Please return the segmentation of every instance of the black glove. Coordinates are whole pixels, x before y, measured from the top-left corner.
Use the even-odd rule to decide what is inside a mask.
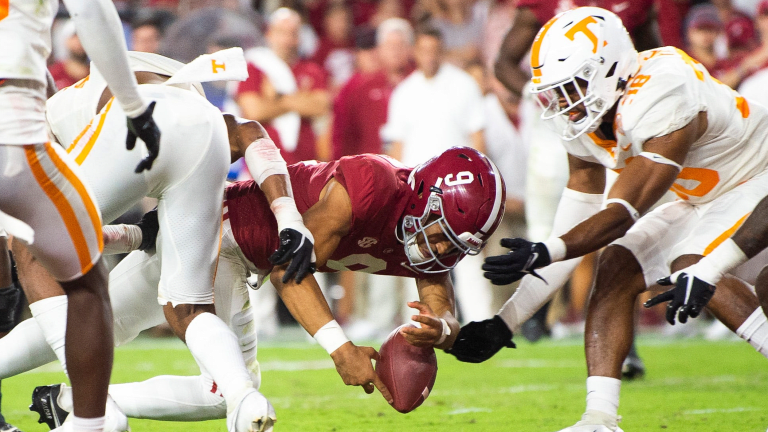
[[[446,352],[455,356],[459,361],[471,363],[480,363],[489,359],[499,351],[502,347],[513,348],[517,348],[512,340],[513,334],[501,318],[497,315],[492,318],[477,322],[471,322],[461,328],[452,347],[446,350]]]
[[[687,273],[680,273],[677,277],[675,284],[671,281],[675,274],[658,280],[657,283],[663,286],[673,286],[675,287],[644,302],[644,306],[648,308],[660,303],[668,302],[666,313],[666,319],[671,325],[675,325],[675,315],[677,315],[680,323],[687,323],[688,317],[696,318],[707,304],[714,294],[715,290],[715,286]]]
[[[139,247],[139,250],[144,251],[155,248],[159,227],[157,208],[156,207],[143,215],[140,221],[136,224],[140,229],[142,233],[142,241]]]
[[[551,261],[548,249],[543,243],[535,243],[519,238],[505,238],[500,241],[501,246],[512,249],[507,254],[498,256],[489,257],[485,259],[485,264],[481,267],[485,271],[484,276],[488,279],[495,285],[507,285],[520,279],[526,275],[530,274],[543,280],[534,270],[551,264]]]
[[[137,137],[144,142],[148,152],[148,156],[141,161],[136,167],[135,172],[140,173],[145,170],[150,170],[154,161],[157,157],[159,152],[161,132],[154,121],[152,117],[156,102],[152,101],[149,105],[145,112],[135,118],[127,118],[127,122],[128,132],[126,142],[126,146],[128,150],[132,150],[135,146]]]
[[[304,234],[292,228],[285,228],[279,234],[280,244],[277,250],[269,257],[269,261],[274,265],[281,265],[291,260],[283,276],[282,282],[287,283],[295,274],[295,279],[296,283],[300,283],[306,275],[316,271],[313,242]]]

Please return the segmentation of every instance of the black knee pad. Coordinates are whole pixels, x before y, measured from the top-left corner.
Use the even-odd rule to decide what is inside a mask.
[[[0,288],[0,332],[10,332],[21,320],[21,312],[23,292],[19,283],[15,281],[11,286],[4,288]]]

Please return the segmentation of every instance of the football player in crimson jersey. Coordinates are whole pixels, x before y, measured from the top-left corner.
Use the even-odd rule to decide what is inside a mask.
[[[423,327],[403,330],[405,338],[414,345],[429,345],[444,349],[450,347],[458,331],[452,285],[448,273],[465,255],[479,253],[502,219],[505,202],[504,181],[492,162],[472,148],[453,148],[415,168],[408,168],[385,156],[365,155],[346,157],[330,163],[305,162],[288,167],[296,204],[315,240],[318,270],[326,272],[349,270],[414,278],[421,300],[409,304],[420,312],[412,318]],[[260,379],[247,286],[258,287],[267,274],[293,316],[329,352],[345,384],[362,385],[369,394],[377,386],[388,401],[391,397],[374,372],[370,361],[378,356],[373,348],[356,346],[348,341],[336,323],[314,277],[309,275],[300,283],[283,279],[284,267],[273,267],[268,258],[280,243],[267,199],[253,181],[235,183],[226,188],[222,241],[215,283],[216,312],[238,335],[243,356],[252,373],[254,387],[259,387]],[[112,385],[111,396],[127,416],[169,420],[194,420],[224,418],[227,406],[207,372],[197,377],[156,377],[146,382]],[[111,272],[111,296],[114,309],[116,344],[128,342],[142,330],[163,322],[163,315],[156,302],[158,267],[154,252],[134,251]],[[28,331],[24,347],[8,346],[12,358],[31,350],[39,352],[28,369],[55,359],[46,352],[45,340]],[[57,401],[66,409],[68,392],[65,387]],[[107,247],[122,240],[106,235]]]
[[[732,89],[709,76],[705,68],[682,51],[668,47],[637,53],[619,18],[608,10],[586,7],[562,13],[541,28],[531,60],[532,89],[543,106],[542,118],[550,120],[561,133],[562,143],[569,155],[570,177],[555,218],[555,235],[538,244],[521,239],[504,239],[501,244],[511,249],[509,254],[485,259],[486,277],[498,285],[536,276],[546,279],[568,266],[568,261],[605,247],[600,260],[586,320],[585,347],[589,377],[587,381],[587,408],[582,420],[562,432],[620,432],[617,422],[621,364],[629,349],[634,327],[634,307],[638,295],[657,283],[657,279],[696,262],[725,241],[768,192],[768,131],[763,126],[768,119],[768,109],[750,103]],[[722,280],[708,307],[713,314],[745,340],[768,338],[768,325],[755,296],[740,281],[730,278]],[[482,361],[492,356],[511,335],[503,317],[515,319],[519,314],[516,293],[494,319],[469,324],[462,329],[452,349],[454,353],[471,361]],[[606,167],[620,172],[603,203]],[[680,198],[647,212],[669,188]],[[545,285],[538,297],[545,298],[554,291]]]

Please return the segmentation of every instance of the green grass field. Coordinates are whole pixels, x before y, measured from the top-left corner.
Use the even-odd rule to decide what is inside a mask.
[[[506,350],[484,365],[459,364],[452,356],[438,354],[439,372],[433,392],[423,406],[408,415],[398,414],[377,394],[368,396],[359,388],[348,388],[343,385],[324,351],[319,347],[301,343],[263,345],[258,353],[263,372],[262,392],[273,402],[278,414],[277,431],[530,431],[545,432],[556,431],[577,421],[584,408],[586,371],[581,338],[557,342],[545,341],[534,344],[521,343],[517,350]],[[766,431],[768,424],[768,363],[744,342],[709,342],[701,340],[658,341],[648,335],[640,340],[639,349],[649,372],[643,380],[624,384],[619,412],[624,418],[620,425],[626,431]],[[113,383],[141,380],[160,374],[197,374],[196,365],[182,344],[174,339],[140,339],[126,348],[117,349]],[[36,424],[36,415],[27,411],[32,389],[37,385],[61,382],[65,377],[54,364],[3,382],[3,412],[9,420],[26,432],[43,431],[48,427]],[[227,430],[223,420],[194,423],[178,423],[131,420],[132,431],[194,432]]]

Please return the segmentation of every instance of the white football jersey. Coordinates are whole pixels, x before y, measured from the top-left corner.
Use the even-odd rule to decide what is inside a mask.
[[[8,78],[15,79],[29,79],[46,83],[46,61],[51,52],[51,26],[58,9],[58,0],[0,0],[0,79]]]
[[[595,133],[585,134],[572,141],[563,141],[568,153],[586,161],[597,163],[619,172],[633,158],[642,152],[644,143],[650,139],[667,135],[687,125],[700,112],[707,112],[708,125],[704,134],[692,145],[672,190],[681,198],[695,204],[702,204],[712,200],[765,170],[768,166],[768,109],[758,104],[751,105],[735,91],[709,75],[704,67],[681,50],[670,46],[639,53],[639,69],[628,84],[626,92],[619,102],[614,125],[617,141],[600,139]],[[555,121],[559,130],[564,130],[565,119],[560,115]]]

